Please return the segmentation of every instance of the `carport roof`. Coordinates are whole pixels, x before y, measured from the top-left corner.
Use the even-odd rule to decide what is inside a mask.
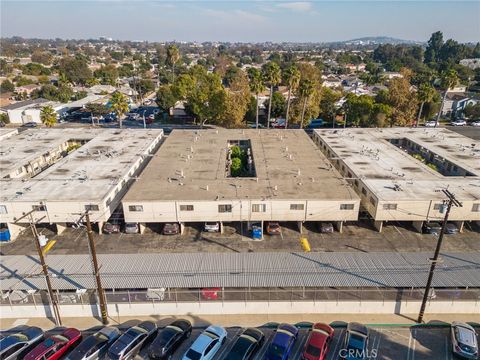
[[[107,254],[99,255],[103,287],[110,289],[156,288],[160,287],[183,288],[222,287],[233,288],[256,287],[386,287],[390,288],[407,287],[424,287],[428,275],[430,253],[176,253],[172,254]],[[433,287],[480,287],[480,253],[442,253],[443,262],[438,265],[433,281]],[[95,289],[95,283],[89,255],[49,255],[48,260],[52,277],[53,288],[61,290],[76,289]],[[1,290],[12,290],[45,289],[45,281],[37,258],[32,255],[1,256],[0,286]]]

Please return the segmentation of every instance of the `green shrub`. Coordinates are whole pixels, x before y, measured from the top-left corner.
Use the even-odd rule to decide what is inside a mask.
[[[231,155],[232,159],[235,158],[241,158],[242,156],[242,151],[240,147],[238,146],[232,146],[231,149]]]
[[[238,175],[239,177],[242,171],[242,162],[240,158],[236,157],[234,158],[232,158],[232,163],[230,168],[231,172],[231,176],[237,177]]]

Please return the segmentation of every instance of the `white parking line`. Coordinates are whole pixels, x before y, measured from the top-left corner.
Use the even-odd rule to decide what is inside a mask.
[[[230,338],[229,337],[230,334],[227,333],[227,340],[225,345],[220,348],[220,349],[214,357],[216,359],[223,359],[225,354],[233,347],[233,343],[236,339],[238,334],[244,329],[240,327],[234,332]]]
[[[339,337],[338,335],[338,340],[332,353],[332,360],[338,358],[338,353],[337,353],[339,345],[343,342],[343,334],[345,330],[343,328],[340,332]]]
[[[417,342],[416,337],[416,329],[414,329],[413,332],[413,337],[412,352],[412,356],[411,360],[414,360],[415,359],[416,345]]]
[[[408,360],[410,360],[411,354],[412,337],[412,332],[410,331],[408,346],[407,359]]]
[[[377,337],[378,341],[376,345],[375,346],[375,342],[372,348],[372,350],[375,350],[375,351],[378,355],[380,346],[381,338],[383,337],[379,336]],[[373,355],[373,351],[372,352]]]
[[[262,347],[257,353],[255,359],[259,360],[263,359],[266,352],[275,333],[275,331],[271,331],[269,335],[266,338]]]
[[[445,342],[445,359],[448,360],[452,360],[452,352],[450,351],[451,347],[450,337],[448,336],[447,335],[447,340]]]

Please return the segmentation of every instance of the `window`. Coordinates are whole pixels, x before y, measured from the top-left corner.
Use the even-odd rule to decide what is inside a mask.
[[[99,211],[99,206],[97,205],[85,205],[85,210],[88,211]]]
[[[476,204],[473,204],[472,208],[472,212],[480,212],[480,203]]]
[[[340,210],[353,210],[354,208],[354,204],[341,204],[340,206]]]
[[[290,210],[304,210],[304,204],[290,204]]]
[[[433,209],[435,210],[439,210],[438,211],[442,209],[443,204],[441,203],[437,203],[436,205],[435,203]]]
[[[369,200],[372,205],[376,206],[376,202],[374,198],[372,197],[370,197]]]
[[[47,211],[47,209],[46,205],[32,205],[32,209],[35,211]]]
[[[252,212],[266,212],[266,204],[252,204]]]
[[[362,188],[362,194],[366,196],[367,194],[367,192],[365,188]]]
[[[225,205],[218,205],[218,212],[221,213],[231,213],[232,211],[232,205],[228,204],[223,204]]]
[[[359,184],[358,180],[354,180],[355,186],[358,187],[359,185]]]
[[[7,213],[7,209],[6,205],[0,205],[0,214],[7,214],[8,212]]]
[[[383,204],[383,209],[386,210],[396,210],[397,208],[397,204]]]
[[[141,205],[130,205],[129,207],[129,211],[134,212],[143,212],[143,206]]]
[[[194,210],[194,206],[192,205],[180,205],[180,211],[192,211]]]

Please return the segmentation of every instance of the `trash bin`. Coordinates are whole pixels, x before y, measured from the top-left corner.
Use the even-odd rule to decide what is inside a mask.
[[[8,228],[4,228],[0,229],[0,240],[1,242],[5,242],[10,241],[11,237]]]

